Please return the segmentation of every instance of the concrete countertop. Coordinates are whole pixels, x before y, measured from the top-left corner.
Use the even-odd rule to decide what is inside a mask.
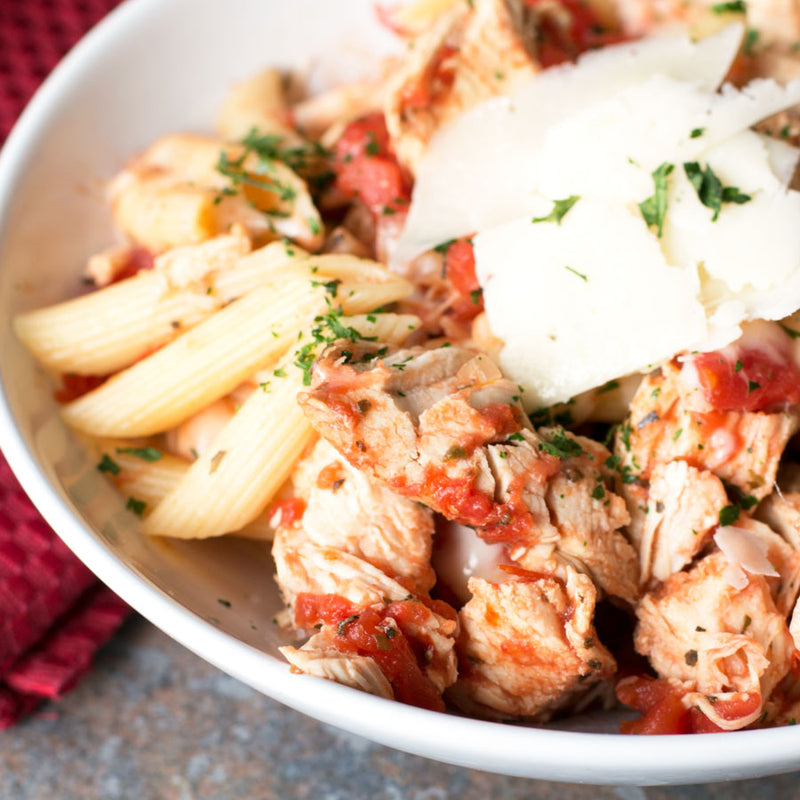
[[[591,787],[511,778],[445,765],[397,752],[311,720],[268,699],[209,665],[137,616],[99,653],[94,670],[67,698],[47,706],[8,732],[0,733],[0,800],[304,800],[493,800],[678,800],[780,800],[800,797],[799,773],[728,784],[665,788]]]

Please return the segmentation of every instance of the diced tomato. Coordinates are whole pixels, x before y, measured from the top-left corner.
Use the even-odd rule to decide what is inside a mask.
[[[295,622],[302,627],[311,627],[321,622],[336,626],[336,646],[341,650],[371,657],[391,684],[397,699],[408,704],[428,709],[444,711],[444,704],[439,692],[419,666],[426,659],[426,644],[413,635],[412,628],[424,621],[428,611],[426,605],[418,601],[392,602],[380,611],[374,608],[360,608],[338,595],[299,594],[295,602]]]
[[[605,29],[590,3],[585,0],[559,0],[558,4],[568,16],[569,24],[564,26],[551,7],[541,22],[540,39],[536,55],[539,62],[545,68],[574,59],[583,52],[623,41],[625,36]],[[550,5],[551,0],[523,0],[528,6],[535,9],[539,5]]]
[[[447,277],[458,292],[465,297],[469,297],[471,293],[481,289],[476,276],[474,250],[472,243],[469,239],[459,239],[451,243],[447,248],[445,256],[445,272]]]
[[[683,702],[684,691],[665,680],[641,675],[624,679],[617,684],[616,694],[619,701],[639,711],[643,716],[636,720],[621,722],[620,729],[621,733],[650,735],[684,733],[715,733],[726,732],[697,708],[686,708]],[[714,705],[715,711],[723,718],[729,720],[741,719],[750,715],[758,709],[761,701],[759,695],[755,692],[741,694],[726,700],[718,700]]]
[[[80,375],[72,373],[65,373],[61,375],[62,388],[54,391],[53,395],[56,401],[63,404],[68,403],[86,394],[104,383],[108,376],[84,375]]]
[[[337,175],[337,188],[346,196],[352,199],[360,199],[377,218],[382,215],[393,214],[406,210],[409,200],[401,169],[395,160],[385,157],[361,156],[341,165]]]
[[[348,124],[339,138],[334,148],[335,158],[338,163],[344,163],[363,156],[384,156],[391,155],[390,142],[384,115],[378,111],[360,118]]]
[[[271,521],[276,515],[278,517],[274,526],[288,527],[302,519],[306,506],[305,502],[299,498],[293,497],[276,501],[270,507],[268,517]]]
[[[383,114],[374,113],[353,122],[347,126],[335,147],[335,169],[337,177],[336,188],[348,198],[361,200],[376,217],[401,213],[407,210],[410,197],[410,189],[401,168],[393,154]]]
[[[620,724],[620,732],[624,734],[640,734],[651,735],[687,733],[691,732],[690,718],[682,700],[683,692],[666,681],[643,676],[622,680],[617,686],[616,692],[618,700],[640,712],[643,716],[636,720],[624,721]]]
[[[721,352],[706,353],[695,356],[692,362],[696,369],[705,399],[715,410],[749,412],[784,408],[800,401],[800,370],[788,354],[783,358],[755,349],[740,349],[736,358]]]

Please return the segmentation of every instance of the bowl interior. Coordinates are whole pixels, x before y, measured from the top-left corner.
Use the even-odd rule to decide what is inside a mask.
[[[267,65],[307,67],[316,85],[339,82],[369,70],[376,55],[398,48],[398,42],[376,22],[373,0],[332,3],[328,0],[230,0],[222,6],[217,0],[131,0],[100,25],[54,73],[32,103],[0,156],[0,397],[0,443],[23,484],[58,533],[103,580],[168,633],[216,665],[262,691],[323,720],[410,751],[474,767],[518,775],[576,781],[643,783],[741,777],[759,772],[789,770],[800,764],[800,731],[766,731],[725,736],[727,749],[710,747],[709,737],[661,741],[500,725],[423,712],[375,698],[323,681],[292,676],[276,652],[284,640],[271,620],[281,607],[267,546],[231,538],[193,543],[143,538],[136,517],[124,509],[124,500],[103,478],[75,435],[59,421],[51,379],[23,350],[10,331],[14,314],[77,294],[85,258],[115,241],[104,195],[105,182],[133,154],[161,134],[178,131],[209,131],[228,86]],[[615,721],[605,716],[571,721],[562,727],[586,731],[616,731]]]

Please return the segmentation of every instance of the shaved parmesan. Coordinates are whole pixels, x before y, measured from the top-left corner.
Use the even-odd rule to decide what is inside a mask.
[[[726,580],[736,589],[742,589],[747,582],[745,573],[770,577],[780,577],[778,572],[767,557],[768,544],[756,534],[745,529],[733,526],[723,526],[718,529],[714,536],[714,541],[725,556],[728,563],[725,573]]]
[[[677,36],[609,48],[583,56],[577,64],[546,70],[518,86],[511,97],[488,100],[436,133],[419,169],[408,219],[392,261],[403,262],[446,240],[471,234],[491,332],[505,342],[499,359],[507,375],[524,387],[528,408],[554,404],[632,372],[646,371],[682,352],[721,348],[740,336],[743,323],[755,319],[782,319],[800,307],[800,239],[794,232],[800,218],[800,193],[788,188],[798,162],[798,149],[751,131],[753,124],[800,102],[800,80],[783,87],[770,80],[757,80],[740,90],[727,85],[716,91],[736,52],[743,31],[733,26],[698,43]],[[641,205],[651,198],[662,210],[645,220]],[[657,188],[654,174],[660,169],[663,183]]]
[[[519,85],[509,98],[495,98],[480,104],[438,132],[430,144],[416,176],[414,196],[405,230],[390,261],[401,264],[442,242],[514,219],[527,209],[532,188],[533,158],[550,126],[594,103],[605,101],[624,89],[641,83],[656,74],[693,82],[700,90],[713,91],[720,84],[739,48],[743,30],[736,24],[700,42],[692,42],[687,35],[658,38],[598,50],[583,55],[576,64],[552,68]]]
[[[644,370],[657,361],[669,358],[688,336],[698,340],[706,329],[703,307],[696,298],[700,288],[697,274],[670,267],[640,214],[596,200],[580,200],[564,217],[561,224],[532,224],[528,218],[494,228],[474,237],[476,261],[493,332],[506,342],[499,359],[506,375],[524,376],[526,392],[531,391],[537,404],[545,406],[634,370]],[[658,297],[658,304],[641,303],[642,295]],[[610,351],[608,341],[616,342]]]

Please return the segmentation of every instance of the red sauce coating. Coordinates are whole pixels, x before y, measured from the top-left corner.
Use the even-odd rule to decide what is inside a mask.
[[[404,107],[408,110],[425,109],[439,102],[452,88],[455,79],[456,69],[456,59],[459,49],[444,41],[437,49],[424,69],[414,81],[403,88],[402,99]]]
[[[285,527],[289,527],[302,519],[306,506],[305,502],[299,498],[293,497],[276,501],[271,505],[268,517],[270,520],[277,514],[279,517],[276,526]]]
[[[136,247],[131,250],[125,263],[119,271],[114,276],[112,283],[116,283],[134,276],[140,271],[152,269],[154,264],[154,258],[152,253],[144,247]]]
[[[458,239],[451,243],[447,249],[445,256],[445,274],[459,295],[450,310],[451,315],[460,321],[469,321],[479,314],[484,308],[482,293],[476,276],[474,250],[472,243],[469,239]]]
[[[65,404],[77,399],[103,384],[108,376],[84,375],[80,375],[72,373],[65,373],[61,375],[62,387],[54,391],[53,395],[56,401],[60,403]]]
[[[321,622],[337,626],[336,645],[343,652],[349,652],[373,658],[391,685],[398,700],[407,704],[432,710],[445,711],[444,703],[435,686],[425,675],[420,666],[426,658],[427,643],[412,635],[408,627],[423,622],[427,613],[426,605],[413,601],[389,603],[382,611],[372,608],[360,608],[338,595],[299,594],[295,603],[295,621],[299,627],[311,627]]]
[[[693,360],[706,401],[717,411],[751,412],[785,408],[800,401],[800,371],[789,354],[782,358],[778,358],[759,350],[740,350],[736,359],[730,358],[719,352],[706,353],[695,356]]]

